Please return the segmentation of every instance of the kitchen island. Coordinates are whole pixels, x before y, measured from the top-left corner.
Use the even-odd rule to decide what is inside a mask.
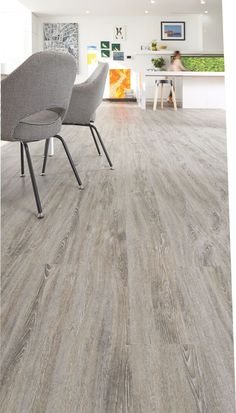
[[[134,56],[134,68],[137,78],[137,82],[136,95],[139,106],[145,109],[147,101],[153,102],[155,91],[155,81],[162,79],[169,79],[173,80],[175,87],[178,106],[184,108],[200,108],[205,109],[209,108],[214,109],[225,108],[225,84],[224,61],[224,54],[219,52],[199,51],[182,53],[183,66],[187,67],[187,71],[181,72],[176,72],[157,69],[153,67],[153,59],[163,58],[165,62],[165,68],[169,68],[174,51],[168,50],[162,50],[160,51],[141,51]],[[167,98],[170,91],[170,87],[164,86],[164,98]]]
[[[139,73],[139,78],[137,94],[138,105],[143,109],[146,109],[146,103],[149,98],[147,94],[148,87],[150,96],[151,87],[153,91],[153,97],[154,99],[155,83],[156,80],[165,79],[172,79],[175,85],[178,79],[182,79],[180,83],[178,80],[177,95],[177,99],[181,104],[182,108],[200,108],[205,109],[209,108],[214,109],[225,109],[225,72],[191,72],[187,71],[179,72],[167,71],[147,70]]]

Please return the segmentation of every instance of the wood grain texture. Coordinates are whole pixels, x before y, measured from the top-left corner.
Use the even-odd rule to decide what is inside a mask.
[[[115,166],[114,172],[108,169],[105,157],[98,157],[88,129],[71,126],[64,126],[62,134],[66,139],[85,186],[84,192],[79,190],[59,142],[55,143],[56,156],[49,159],[46,177],[40,177],[43,149],[41,143],[31,144],[31,151],[45,215],[41,222],[34,217],[35,206],[29,176],[24,179],[19,178],[19,149],[17,144],[5,145],[2,149],[2,339],[1,409],[8,413],[235,413],[234,396],[233,346],[229,235],[225,115],[223,111],[187,110],[142,111],[134,105],[104,103],[99,111],[97,124]]]

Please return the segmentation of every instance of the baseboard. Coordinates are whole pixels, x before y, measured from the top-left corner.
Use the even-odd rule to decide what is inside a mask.
[[[103,101],[118,102],[137,102],[137,99],[135,98],[119,98],[121,99],[117,98],[118,99],[114,98],[104,98]]]

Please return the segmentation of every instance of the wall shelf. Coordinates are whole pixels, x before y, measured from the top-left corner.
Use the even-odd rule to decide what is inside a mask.
[[[135,56],[142,55],[140,56],[145,55],[171,55],[175,52],[171,50],[169,50],[163,49],[165,50],[156,51],[146,50],[135,53]]]

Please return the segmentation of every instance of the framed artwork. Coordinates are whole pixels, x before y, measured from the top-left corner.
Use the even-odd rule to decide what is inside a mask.
[[[110,98],[115,99],[122,99],[126,98],[126,91],[130,91],[131,85],[131,69],[110,69],[109,73],[110,89]]]
[[[114,51],[113,54],[113,60],[118,61],[124,61],[124,52],[116,51]]]
[[[120,51],[121,47],[122,46],[118,43],[112,43],[112,51]]]
[[[106,50],[101,50],[101,57],[104,58],[110,58],[110,50],[104,49]]]
[[[110,42],[108,41],[101,41],[101,49],[110,49]]]
[[[126,26],[115,26],[114,29],[114,40],[125,40],[126,38],[127,33]]]
[[[87,46],[87,62],[88,66],[95,65],[97,64],[97,47],[94,45],[91,45]]]
[[[161,25],[161,40],[168,41],[184,41],[185,39],[185,22],[175,22],[167,21],[163,22],[162,20]]]
[[[43,23],[43,46],[44,50],[52,50],[60,52],[70,53],[77,61],[79,56],[78,49],[79,36],[78,29],[78,23]],[[77,65],[78,68],[78,62]]]

